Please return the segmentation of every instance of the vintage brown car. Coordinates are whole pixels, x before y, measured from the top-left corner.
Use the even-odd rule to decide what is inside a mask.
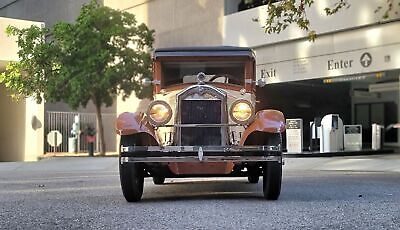
[[[269,200],[277,200],[281,189],[282,167],[281,136],[285,129],[284,115],[280,111],[266,110],[255,111],[256,98],[255,63],[255,55],[251,49],[239,47],[192,47],[190,48],[167,48],[155,50],[153,57],[153,79],[154,99],[149,106],[146,113],[138,112],[134,113],[126,112],[119,115],[116,124],[116,131],[121,137],[119,163],[120,178],[123,194],[128,202],[139,201],[143,195],[144,177],[152,177],[155,184],[163,184],[166,178],[197,177],[248,177],[249,183],[258,183],[259,176],[263,176],[263,196]]]

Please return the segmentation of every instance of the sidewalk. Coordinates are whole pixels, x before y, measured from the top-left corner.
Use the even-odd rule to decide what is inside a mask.
[[[395,172],[400,173],[400,153],[394,153],[390,154],[370,155],[347,156],[333,157],[318,157],[296,158],[285,158],[285,164],[284,169],[292,171],[300,170],[301,171],[317,170],[319,171],[323,170],[344,171],[374,172]]]
[[[89,154],[86,152],[75,153],[65,152],[47,152],[47,153],[41,156],[39,156],[39,160],[56,157],[89,157]],[[115,152],[106,152],[106,155],[104,156],[100,156],[98,152],[94,152],[94,157],[117,157],[119,153]]]
[[[0,174],[3,172],[17,171],[20,172],[49,172],[50,174],[56,172],[69,172],[74,173],[84,171],[86,172],[91,171],[95,172],[100,171],[109,171],[118,172],[118,159],[115,157],[56,157],[50,158],[45,158],[36,162],[0,162]]]
[[[393,154],[400,153],[400,149],[382,149],[378,150],[366,149],[362,149],[364,150],[352,151],[346,151],[330,152],[326,152],[322,153],[318,151],[311,152],[309,151],[304,151],[300,153],[291,153],[283,152],[284,157],[289,158],[294,158],[315,157],[337,157],[356,156],[377,155],[389,154]]]

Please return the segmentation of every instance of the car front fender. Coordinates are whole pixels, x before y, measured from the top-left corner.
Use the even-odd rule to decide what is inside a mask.
[[[257,112],[255,116],[254,120],[245,130],[239,143],[240,145],[244,145],[247,139],[252,133],[257,132],[262,132],[274,134],[283,133],[285,130],[285,119],[283,113],[279,111],[275,110],[262,110],[258,112]]]
[[[125,112],[121,114],[117,117],[116,124],[116,133],[122,136],[126,135],[130,135],[142,133],[145,133],[149,135],[154,138],[154,140],[158,143],[158,139],[155,133],[154,129],[146,120],[145,114],[140,112],[136,113],[133,113]]]

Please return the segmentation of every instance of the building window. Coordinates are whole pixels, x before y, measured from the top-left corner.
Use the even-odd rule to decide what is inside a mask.
[[[225,15],[226,15],[253,8],[268,4],[269,2],[273,3],[278,2],[283,0],[225,0]]]

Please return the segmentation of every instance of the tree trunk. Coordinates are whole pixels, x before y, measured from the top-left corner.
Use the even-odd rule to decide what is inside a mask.
[[[105,156],[105,152],[106,148],[104,134],[104,130],[103,126],[101,108],[101,104],[97,103],[96,100],[93,100],[96,108],[96,112],[97,124],[99,134],[100,142],[99,141],[100,147],[99,145],[100,149],[99,150],[100,156]]]

